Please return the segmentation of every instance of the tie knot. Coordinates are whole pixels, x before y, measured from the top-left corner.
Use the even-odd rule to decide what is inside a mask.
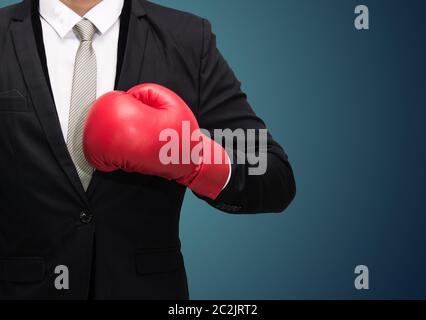
[[[96,27],[88,20],[87,19],[83,19],[74,26],[73,29],[74,32],[81,42],[84,41],[92,41],[94,35],[96,31]]]

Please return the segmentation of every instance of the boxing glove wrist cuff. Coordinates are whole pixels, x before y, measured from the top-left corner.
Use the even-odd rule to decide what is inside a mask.
[[[229,178],[231,168],[228,155],[223,147],[214,141],[206,137],[203,139],[206,146],[203,150],[203,158],[201,162],[197,167],[197,170],[191,178],[185,180],[187,181],[177,181],[185,185],[194,192],[201,196],[207,197],[214,200],[218,197]]]

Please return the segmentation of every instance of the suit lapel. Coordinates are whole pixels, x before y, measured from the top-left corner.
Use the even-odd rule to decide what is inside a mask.
[[[28,88],[30,97],[32,101],[37,115],[54,155],[74,188],[84,202],[88,204],[87,198],[65,143],[61,129],[55,105],[50,93],[48,85],[43,72],[36,44],[31,20],[30,7],[30,1],[26,0],[22,5],[21,11],[17,12],[17,16],[16,20],[12,22],[11,31],[16,54],[22,70],[24,78]]]
[[[118,81],[115,89],[117,90],[126,91],[139,83],[144,59],[146,44],[147,43],[149,27],[145,18],[144,20],[145,13],[144,9],[138,0],[124,0],[127,1],[131,1],[131,13],[129,19],[129,24],[126,43],[121,70],[118,76]],[[98,174],[96,171],[88,188],[87,193],[89,198],[94,193],[99,181]]]
[[[123,59],[122,67],[116,90],[127,90],[138,84],[140,80],[141,70],[143,63],[148,31],[149,30],[147,21],[143,17],[145,16],[145,12],[139,1],[132,1],[132,5],[125,51]]]

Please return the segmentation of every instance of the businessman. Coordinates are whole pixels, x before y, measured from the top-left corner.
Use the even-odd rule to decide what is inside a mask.
[[[250,164],[236,161],[238,152],[227,153],[228,159],[220,168],[214,167],[207,176],[219,178],[212,182],[202,177],[196,187],[193,178],[200,166],[181,171],[184,179],[165,173],[160,164],[151,165],[145,155],[154,149],[148,150],[146,136],[140,129],[158,121],[144,113],[137,127],[139,133],[123,141],[136,140],[143,151],[131,159],[133,167],[141,170],[129,170],[117,164],[114,157],[122,145],[116,144],[113,148],[95,149],[105,141],[90,132],[99,132],[100,122],[105,113],[126,108],[142,113],[147,110],[104,99],[106,93],[116,90],[127,92],[149,107],[159,104],[142,98],[140,84],[157,84],[149,88],[162,98],[172,99],[174,107],[185,109],[182,118],[191,118],[192,124],[212,132],[216,129],[265,129],[265,125],[250,107],[237,79],[217,48],[215,38],[208,21],[193,15],[163,7],[144,0],[27,0],[0,10],[0,299],[188,299],[189,295],[183,259],[180,251],[179,228],[180,210],[187,186],[202,200],[220,210],[233,214],[244,213],[283,212],[295,196],[295,184],[291,167],[284,151],[268,133],[266,152],[268,169],[261,175],[250,175]],[[104,130],[103,134],[121,134],[127,120],[114,118],[114,130]],[[94,106],[89,121],[88,150],[84,156],[83,135],[85,119]],[[94,159],[113,159],[97,167]],[[164,119],[169,119],[168,110],[162,110]],[[221,145],[214,146],[223,151]]]

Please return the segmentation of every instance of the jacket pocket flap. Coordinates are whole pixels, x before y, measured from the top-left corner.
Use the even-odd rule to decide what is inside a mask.
[[[138,251],[136,254],[136,264],[137,272],[142,274],[165,273],[174,271],[183,267],[183,260],[182,255],[179,249],[157,249],[155,250],[148,250]]]
[[[12,112],[16,111],[20,112],[24,111],[28,111],[26,99],[19,91],[15,90],[11,90],[11,91],[4,92],[0,92],[0,111],[12,111]]]
[[[45,275],[45,263],[43,258],[24,257],[20,258],[0,258],[0,281],[15,282],[22,282],[26,283],[31,282],[39,282],[43,280]]]

